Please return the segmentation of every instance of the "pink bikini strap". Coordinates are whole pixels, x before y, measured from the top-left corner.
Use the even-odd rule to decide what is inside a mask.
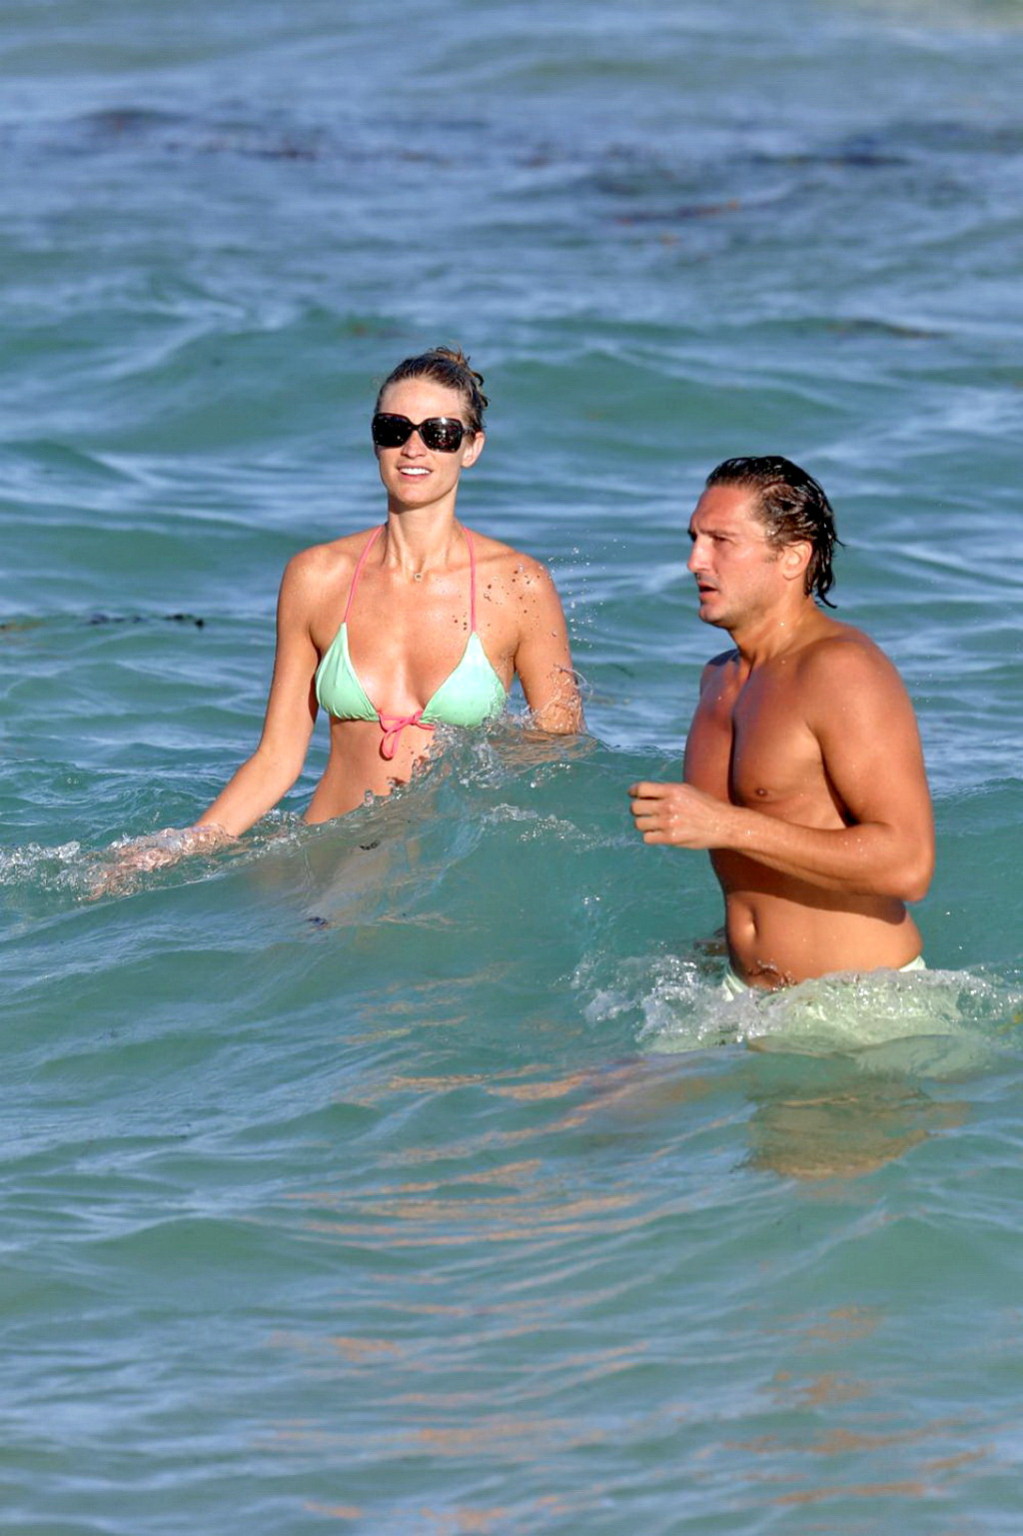
[[[470,565],[470,633],[475,633],[476,629],[476,560],[472,536],[468,529],[464,529],[469,552]]]
[[[385,715],[378,710],[378,720],[383,734],[380,746],[381,755],[388,761],[394,757],[400,734],[409,726],[430,732],[434,731],[434,725],[422,720],[422,709],[404,717]],[[350,587],[342,623],[347,624],[356,589],[365,563],[378,537],[383,530],[383,525],[375,530],[367,541],[358,559]],[[466,528],[465,534],[469,552],[470,566],[470,632],[474,633],[476,629],[476,559],[472,536]]]
[[[378,714],[379,723],[383,733],[380,745],[381,756],[386,760],[392,760],[401,734],[407,727],[412,726],[424,731],[432,732],[435,725],[422,720],[422,709],[408,716],[402,717]]]
[[[368,556],[377,539],[383,530],[383,524],[372,533],[366,542],[357,562],[350,587],[342,622],[347,624],[357,585]]]

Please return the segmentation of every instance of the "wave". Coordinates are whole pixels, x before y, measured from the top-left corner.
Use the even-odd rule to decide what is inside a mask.
[[[444,746],[407,785],[337,821],[309,828],[292,812],[275,812],[231,849],[155,868],[119,870],[127,838],[100,849],[75,840],[48,847],[33,843],[0,852],[0,892],[21,933],[93,908],[90,944],[101,948],[131,923],[133,904],[143,900],[148,928],[175,931],[175,948],[200,954],[229,933],[240,934],[238,965],[262,951],[269,931],[280,948],[281,1003],[305,997],[313,942],[326,965],[366,999],[385,988],[417,997],[421,1017],[429,1017],[432,984],[439,1017],[453,1006],[478,1011],[498,1034],[524,1013],[548,1012],[609,1050],[653,1055],[740,1046],[764,1053],[854,1057],[865,1071],[908,1070],[943,1075],[973,1068],[1011,1039],[1023,1015],[1023,993],[1017,980],[978,969],[834,976],[779,992],[727,1000],[719,990],[726,957],[715,930],[720,899],[703,857],[644,847],[632,829],[626,790],[637,777],[670,777],[671,766],[582,737],[557,747],[508,721],[486,736],[449,729],[440,733]]]

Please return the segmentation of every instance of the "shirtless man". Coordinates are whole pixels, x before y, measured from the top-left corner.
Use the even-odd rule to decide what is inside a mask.
[[[933,871],[934,845],[932,814],[917,724],[909,698],[893,665],[863,633],[830,617],[820,606],[832,584],[831,559],[836,538],[832,509],[818,482],[782,456],[727,460],[712,472],[691,519],[689,569],[698,584],[700,619],[729,633],[734,645],[706,665],[685,751],[683,783],[638,783],[629,790],[635,824],[646,843],[707,850],[724,895],[730,971],[725,984],[734,996],[747,987],[773,989],[832,972],[922,967],[920,934],[904,904],[924,897]]]

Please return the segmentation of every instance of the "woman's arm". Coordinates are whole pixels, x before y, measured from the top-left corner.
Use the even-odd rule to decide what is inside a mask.
[[[274,671],[261,738],[255,752],[241,767],[194,825],[140,837],[117,849],[113,864],[105,869],[93,888],[93,896],[113,894],[123,887],[129,875],[166,866],[186,855],[211,851],[236,839],[279,801],[297,779],[303,767],[317,710],[313,682],[318,656],[309,631],[313,587],[310,550],[291,560],[282,579],[277,608],[277,639]]]
[[[514,662],[534,722],[539,729],[558,734],[577,733],[583,729],[583,714],[578,685],[572,662],[566,623],[560,599],[550,574],[539,562],[519,556],[512,587],[514,600],[520,611],[520,631]]]
[[[238,837],[277,804],[298,779],[304,765],[317,712],[313,680],[319,656],[310,634],[312,591],[310,550],[291,559],[282,579],[277,608],[277,639],[274,669],[261,738],[253,755],[241,766],[191,830],[217,829],[229,838]]]

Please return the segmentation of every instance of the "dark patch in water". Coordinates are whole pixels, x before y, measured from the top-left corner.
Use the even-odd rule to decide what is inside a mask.
[[[744,205],[740,199],[730,199],[720,203],[697,203],[680,205],[666,210],[652,211],[643,211],[619,215],[615,222],[624,225],[667,220],[693,220],[717,217],[742,210]]]
[[[103,613],[95,613],[85,621],[88,626],[95,626],[113,624],[139,624],[157,622],[191,624],[198,628],[204,628],[206,620],[188,613],[179,612],[159,616],[127,615],[111,615]]]
[[[913,340],[925,340],[934,339],[941,334],[937,331],[868,318],[851,318],[827,322],[825,328],[839,335],[875,334],[897,338]]]
[[[874,169],[904,166],[910,163],[908,156],[866,149],[849,148],[830,151],[796,151],[772,155],[760,154],[751,157],[753,164],[796,166],[822,166],[861,169]]]
[[[99,137],[126,138],[140,138],[155,130],[161,130],[186,122],[182,115],[126,106],[122,108],[103,109],[85,114],[73,120],[73,126],[80,127]]]
[[[219,154],[225,153],[271,160],[308,161],[322,158],[322,132],[250,123],[203,123],[181,115],[127,106],[84,114],[64,124],[69,148],[105,150],[127,144],[147,144],[169,153]]]

